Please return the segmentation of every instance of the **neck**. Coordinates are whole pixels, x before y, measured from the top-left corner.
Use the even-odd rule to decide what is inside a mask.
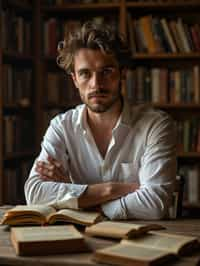
[[[122,110],[122,100],[120,99],[119,101],[108,110],[106,112],[98,113],[92,112],[91,110],[87,109],[87,115],[88,123],[91,129],[99,129],[97,128],[106,129],[113,129],[115,126],[118,120]]]

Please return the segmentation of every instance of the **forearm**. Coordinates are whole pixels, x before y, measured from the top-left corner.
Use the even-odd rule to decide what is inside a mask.
[[[38,175],[34,175],[29,177],[25,184],[25,195],[27,204],[45,204],[53,206],[57,208],[66,208],[64,207],[78,208],[77,198],[84,192],[87,187],[87,185],[81,185],[77,184],[65,183],[50,181],[42,181]]]
[[[139,185],[135,183],[126,184],[124,183],[120,183],[108,182],[106,183],[105,183],[89,185],[88,186],[84,193],[79,197],[78,202],[78,206],[81,208],[87,208],[102,204],[109,201],[119,198],[133,192],[137,189],[138,189]]]
[[[171,199],[170,184],[162,187],[158,184],[158,185],[154,184],[154,185],[141,186],[138,190],[125,196],[115,200],[102,204],[101,208],[105,216],[112,220],[125,219],[132,219],[153,220],[158,220],[164,218],[168,213],[168,209],[170,205]]]

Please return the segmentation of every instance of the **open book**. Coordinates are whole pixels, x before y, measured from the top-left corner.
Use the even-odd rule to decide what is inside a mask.
[[[85,232],[89,235],[94,236],[106,237],[119,239],[122,238],[129,238],[136,237],[145,233],[151,230],[157,230],[164,229],[164,227],[158,224],[142,224],[123,222],[122,222],[103,221],[85,228]]]
[[[54,226],[47,226],[39,227],[35,226],[21,227],[11,227],[11,241],[15,250],[17,255],[24,255],[22,256],[31,255],[41,255],[56,254],[76,252],[88,251],[88,247],[86,243],[82,234],[72,225],[56,225],[58,226],[52,225]]]
[[[123,243],[127,243],[131,244],[135,246],[149,248],[149,249],[162,250],[168,253],[172,253],[176,255],[185,255],[189,253],[193,250],[200,246],[197,238],[191,236],[181,235],[157,231],[151,231],[144,235],[139,238],[128,240],[122,240]]]
[[[154,231],[145,234],[137,238],[131,239],[132,240],[123,239],[120,243],[107,248],[96,250],[93,257],[95,261],[116,265],[162,265],[166,261],[177,258],[177,255],[187,252],[192,249],[196,249],[198,245],[197,238],[193,237],[176,235],[174,234],[170,234]]]
[[[95,212],[76,210],[68,209],[64,209],[57,211],[52,207],[45,205],[17,205],[17,206],[9,210],[4,214],[1,224],[14,225],[42,225],[46,224],[65,223],[71,223],[83,225],[85,226],[90,225],[102,220],[103,218],[100,212]]]
[[[143,266],[156,265],[161,265],[165,262],[175,257],[171,254],[169,254],[164,251],[160,250],[155,250],[133,245],[134,244],[126,243],[123,242],[103,249],[96,250],[93,256],[93,259],[98,262],[107,264],[116,265],[130,266],[131,265]]]

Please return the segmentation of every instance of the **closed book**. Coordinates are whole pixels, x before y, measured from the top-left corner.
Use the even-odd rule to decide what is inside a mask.
[[[88,251],[88,248],[83,236],[73,225],[56,225],[52,226],[45,226],[37,227],[39,226],[16,227],[11,227],[11,241],[15,250],[17,255],[29,256],[36,255],[61,254],[66,253],[77,252]]]
[[[119,238],[130,238],[142,235],[151,230],[159,230],[164,229],[164,227],[158,224],[152,224],[154,223],[148,224],[142,224],[123,222],[107,221],[103,221],[91,226],[87,227],[86,226],[85,233],[92,236],[106,237],[111,238],[121,239]]]
[[[150,16],[145,16],[139,19],[140,26],[142,31],[144,35],[145,41],[147,45],[148,52],[153,53],[157,53],[156,42],[153,35],[152,26],[152,16],[148,15]]]

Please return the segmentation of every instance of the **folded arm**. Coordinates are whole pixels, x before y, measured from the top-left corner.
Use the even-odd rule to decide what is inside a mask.
[[[59,159],[60,165],[56,165],[59,169],[49,167],[45,173],[40,172],[41,165],[36,162],[33,167],[30,176],[25,185],[25,191],[26,199],[28,204],[48,204],[60,208],[70,207],[73,208],[86,208],[100,205],[105,215],[111,219],[160,219],[166,215],[170,202],[173,188],[173,184],[176,174],[176,149],[175,140],[176,140],[174,124],[168,119],[162,119],[153,126],[144,145],[144,153],[141,157],[140,162],[140,167],[138,171],[139,181],[139,185],[134,183],[123,183],[111,182],[92,184],[74,184],[71,180],[68,174],[68,160],[62,139],[59,133],[51,130],[50,134],[47,134],[46,140],[54,139],[47,152],[46,146],[43,146],[42,151],[37,160],[44,162],[50,153],[52,157]],[[66,168],[63,170],[61,164]],[[51,133],[54,135],[52,139]],[[61,168],[64,174],[61,173]]]
[[[176,174],[176,128],[174,122],[167,116],[165,116],[154,124],[149,132],[145,147],[144,153],[141,158],[141,166],[138,173],[140,182],[140,188],[134,192],[122,197],[119,199],[111,201],[102,205],[103,213],[111,219],[140,219],[157,220],[166,217],[172,200],[172,196]]]
[[[133,192],[140,187],[137,183],[132,183],[112,182],[105,182],[107,183],[92,184],[87,186],[84,192],[78,199],[78,208],[88,208],[93,207],[121,197]],[[49,156],[47,157],[48,162],[40,161],[36,162],[36,170],[40,176],[41,180],[48,182],[71,183],[69,176],[66,175],[62,166],[60,162]]]

